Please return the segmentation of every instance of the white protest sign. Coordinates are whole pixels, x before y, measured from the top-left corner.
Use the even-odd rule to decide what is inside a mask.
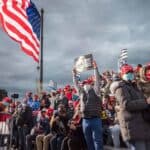
[[[88,54],[88,55],[81,56],[75,59],[74,64],[74,66],[77,71],[77,72],[81,72],[93,69],[93,58],[92,54]]]

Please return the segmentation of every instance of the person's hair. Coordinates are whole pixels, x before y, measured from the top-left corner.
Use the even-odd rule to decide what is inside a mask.
[[[50,125],[51,129],[52,127],[56,121],[56,117],[59,116],[57,112],[53,112],[53,114],[50,121]]]
[[[137,67],[142,67],[142,64],[138,64]]]
[[[56,93],[54,92],[52,92],[52,96],[56,96]]]
[[[48,93],[47,97],[51,98],[51,95],[49,94]]]

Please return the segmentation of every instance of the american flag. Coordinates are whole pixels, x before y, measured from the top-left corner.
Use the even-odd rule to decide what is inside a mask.
[[[7,34],[14,40],[18,42],[20,45],[22,50],[28,55],[32,57],[37,62],[39,62],[40,36],[40,15],[35,6],[30,0],[0,0],[0,20],[2,27]]]
[[[120,69],[123,65],[127,63],[128,54],[128,50],[127,49],[123,49],[122,48],[121,53],[118,60],[118,69]]]

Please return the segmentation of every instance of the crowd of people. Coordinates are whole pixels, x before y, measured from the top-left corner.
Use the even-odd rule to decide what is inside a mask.
[[[110,145],[119,149],[121,147],[126,147],[130,149],[141,150],[150,150],[150,72],[150,64],[144,65],[138,64],[135,69],[131,65],[125,64],[121,67],[119,74],[110,70],[100,74],[96,63],[94,60],[93,65],[94,75],[83,81],[78,80],[77,76],[77,72],[74,67],[72,72],[74,86],[67,85],[63,88],[49,92],[44,92],[39,95],[27,92],[24,99],[19,101],[13,101],[10,97],[5,97],[0,103],[0,146],[5,145],[5,141],[10,142],[9,147],[20,150],[30,150],[34,149],[41,150],[103,150],[103,145]]]

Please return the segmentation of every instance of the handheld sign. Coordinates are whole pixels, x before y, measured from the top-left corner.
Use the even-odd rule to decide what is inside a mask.
[[[81,72],[93,69],[93,58],[92,54],[86,54],[88,55],[81,56],[75,59],[74,61],[74,65],[77,72]]]

